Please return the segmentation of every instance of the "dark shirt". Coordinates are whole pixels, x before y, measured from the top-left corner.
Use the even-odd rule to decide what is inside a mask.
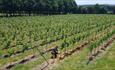
[[[57,48],[53,48],[52,50],[51,48],[51,54],[58,54],[58,49]]]

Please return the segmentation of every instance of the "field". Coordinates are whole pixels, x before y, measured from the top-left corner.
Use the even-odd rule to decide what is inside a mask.
[[[6,69],[17,70],[39,70],[39,68],[43,68],[45,63],[47,65],[46,60],[49,64],[44,70],[50,69],[55,70],[115,70],[115,57],[112,55],[115,55],[115,47],[114,49],[115,43],[115,15],[104,15],[102,14],[98,15],[94,14],[90,15],[83,14],[77,15],[72,14],[68,15],[62,15],[42,16],[34,16],[26,17],[28,16],[14,17],[0,17],[0,70]],[[54,64],[49,62],[51,58],[50,49],[57,46],[58,46],[59,53],[57,59],[55,60],[51,60],[55,61]]]

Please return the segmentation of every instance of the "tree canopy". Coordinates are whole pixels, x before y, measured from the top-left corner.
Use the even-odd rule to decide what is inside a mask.
[[[67,13],[73,13],[75,8],[76,6],[77,8],[77,5],[74,0],[0,0],[0,11],[1,13],[5,13],[6,15],[11,14],[9,15],[21,14],[19,15],[23,14],[27,14],[28,12],[28,15],[35,14],[58,14],[62,13],[60,14]]]
[[[0,0],[0,14],[4,14],[6,16],[22,15],[30,15],[28,16],[35,14],[33,15],[42,14],[48,15],[53,14],[66,14],[70,13],[75,14],[73,13],[78,14],[102,14],[111,13],[115,13],[115,6],[104,6],[97,4],[93,6],[78,6],[75,1],[76,0]]]

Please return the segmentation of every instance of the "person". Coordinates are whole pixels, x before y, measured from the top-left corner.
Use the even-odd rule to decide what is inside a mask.
[[[52,54],[51,58],[53,59],[57,58],[58,50],[58,46],[57,46],[51,49],[51,56]]]

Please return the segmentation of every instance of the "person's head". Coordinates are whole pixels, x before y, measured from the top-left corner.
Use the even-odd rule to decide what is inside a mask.
[[[58,48],[58,46],[55,47]]]

